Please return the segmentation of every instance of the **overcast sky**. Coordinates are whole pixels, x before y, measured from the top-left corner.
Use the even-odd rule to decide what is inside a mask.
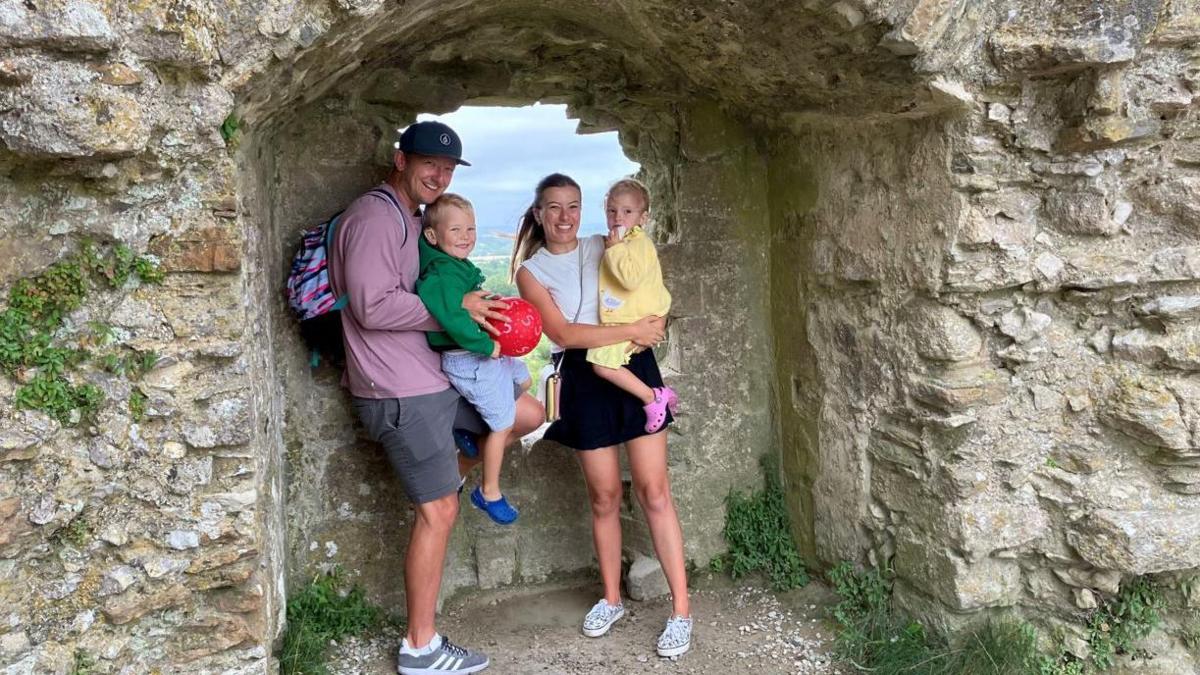
[[[575,134],[577,122],[566,117],[566,105],[537,105],[520,108],[490,107],[465,107],[444,116],[421,115],[419,119],[435,119],[448,124],[460,135],[464,146],[463,157],[473,165],[457,168],[450,189],[473,201],[479,229],[515,233],[517,220],[531,202],[537,182],[548,173],[564,172],[579,182],[583,190],[583,232],[603,232],[604,216],[600,201],[607,187],[619,178],[636,173],[639,167],[622,154],[616,132],[584,135]]]

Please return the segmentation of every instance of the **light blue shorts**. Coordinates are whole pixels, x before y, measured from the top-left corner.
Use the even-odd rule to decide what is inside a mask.
[[[490,429],[494,431],[511,427],[515,419],[515,393],[520,392],[521,385],[530,380],[529,371],[524,362],[513,357],[504,356],[492,358],[469,352],[456,350],[442,353],[442,368],[451,383],[459,392],[478,412]]]

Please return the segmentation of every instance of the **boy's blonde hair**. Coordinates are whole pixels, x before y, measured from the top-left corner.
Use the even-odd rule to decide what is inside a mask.
[[[432,229],[444,218],[446,209],[453,207],[462,209],[474,217],[474,210],[470,201],[458,194],[447,192],[425,207],[423,218],[423,228]]]
[[[640,196],[644,205],[644,211],[649,212],[651,204],[650,194],[645,184],[634,178],[631,177],[618,180],[607,191],[604,198],[605,209],[611,197],[620,193],[634,193]]]

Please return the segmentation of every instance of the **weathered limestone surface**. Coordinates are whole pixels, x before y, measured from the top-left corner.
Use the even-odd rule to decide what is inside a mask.
[[[967,622],[990,608],[1018,611],[1037,621],[1066,622],[1137,573],[1193,574],[1200,566],[1200,326],[1200,130],[1194,98],[1200,83],[1200,9],[1183,1],[885,0],[804,1],[433,2],[0,0],[0,287],[47,266],[89,238],[125,244],[162,261],[165,282],[98,293],[70,317],[62,339],[76,340],[91,320],[110,324],[116,344],[162,356],[138,383],[87,370],[107,399],[96,424],[70,427],[12,405],[18,382],[0,377],[0,661],[14,672],[68,672],[79,652],[97,660],[97,672],[266,672],[288,587],[329,563],[349,568],[381,603],[403,607],[399,565],[411,516],[382,458],[359,434],[334,372],[310,369],[278,293],[297,232],[341,206],[385,171],[393,131],[423,112],[446,112],[466,103],[568,102],[583,131],[616,129],[655,192],[662,259],[677,305],[662,363],[688,405],[670,437],[672,476],[690,558],[701,565],[720,552],[723,496],[758,484],[760,455],[779,454],[801,551],[816,565],[844,559],[894,568],[897,600],[913,612]],[[584,486],[569,450],[539,443],[513,450],[507,485],[527,508],[520,527],[500,532],[466,510],[452,541],[444,591],[527,582],[592,566]],[[1174,673],[1195,667],[1193,657],[1161,635],[1147,644]],[[638,508],[623,511],[631,559],[652,551]],[[127,405],[135,386],[147,404],[136,422]],[[228,143],[219,130],[232,112],[239,130]]]

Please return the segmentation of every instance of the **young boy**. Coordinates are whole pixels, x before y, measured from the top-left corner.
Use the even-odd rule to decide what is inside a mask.
[[[442,355],[442,368],[451,383],[478,411],[491,431],[482,442],[483,482],[471,494],[471,504],[484,511],[496,524],[512,524],[519,515],[501,493],[499,480],[501,463],[515,418],[514,384],[524,393],[532,383],[527,367],[521,360],[499,354],[499,346],[469,315],[461,306],[463,294],[481,288],[485,276],[468,258],[476,243],[476,227],[472,204],[458,194],[446,193],[426,207],[423,219],[423,237],[419,240],[420,276],[417,282],[417,293],[431,314],[443,326],[443,331],[426,333],[429,344]]]

